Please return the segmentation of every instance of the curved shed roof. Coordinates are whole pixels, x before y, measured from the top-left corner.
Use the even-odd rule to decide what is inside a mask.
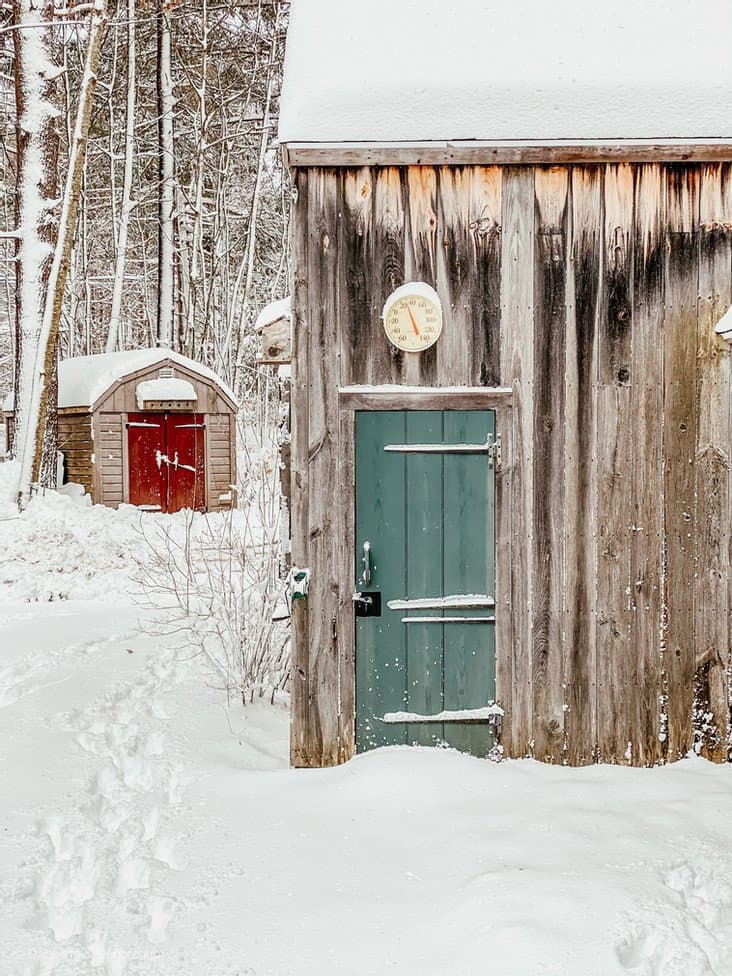
[[[516,0],[510,3],[489,0],[375,0],[364,6],[351,0],[292,0],[280,114],[280,139],[284,142],[365,142],[466,140],[607,141],[620,139],[669,141],[682,139],[732,141],[732,5],[726,0]]]
[[[82,357],[75,357],[64,360],[59,364],[59,408],[78,407],[92,407],[115,383],[139,371],[168,361],[185,368],[209,380],[222,390],[226,397],[236,404],[234,393],[211,369],[169,349],[163,347],[123,351]]]
[[[236,409],[236,401],[233,391],[209,368],[167,348],[148,348],[80,357],[73,357],[62,361],[59,365],[58,408],[92,407],[113,385],[134,373],[167,361],[185,368],[215,384],[231,402],[232,408]],[[8,412],[14,410],[14,396],[11,391],[2,403],[2,410]]]

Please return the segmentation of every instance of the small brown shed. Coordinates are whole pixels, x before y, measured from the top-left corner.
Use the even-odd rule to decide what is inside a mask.
[[[127,502],[148,510],[170,512],[185,508],[214,511],[232,507],[236,478],[236,404],[232,391],[207,367],[165,348],[151,348],[66,359],[59,365],[59,448],[64,458],[64,481],[82,484],[94,502],[114,507]],[[10,428],[12,414],[5,411],[6,422]]]

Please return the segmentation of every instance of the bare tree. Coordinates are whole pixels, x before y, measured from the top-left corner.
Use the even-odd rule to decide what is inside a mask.
[[[89,24],[85,64],[70,151],[68,168],[56,238],[52,251],[52,260],[46,276],[44,301],[40,309],[42,315],[40,331],[36,339],[23,405],[24,427],[19,454],[20,464],[18,502],[20,509],[26,505],[35,487],[41,483],[42,464],[45,456],[47,469],[51,450],[52,474],[46,474],[43,483],[55,485],[55,437],[49,437],[49,431],[55,432],[56,406],[56,384],[48,379],[56,376],[58,334],[64,293],[74,239],[98,61],[106,22],[105,0],[94,0]],[[16,387],[16,419],[21,404],[20,391]],[[44,69],[47,74],[55,70],[50,60]],[[22,275],[27,273],[23,254],[18,263],[23,266]],[[27,347],[23,358],[30,357]]]
[[[127,87],[123,184],[120,220],[117,235],[114,280],[106,348],[107,353],[114,351],[119,341],[120,321],[129,229],[132,212],[135,205],[132,194],[135,141],[136,73],[135,8],[135,0],[127,0]],[[112,142],[110,150],[112,173],[114,169],[114,150]],[[110,84],[110,92],[114,91]]]
[[[23,478],[30,484],[36,452],[44,483],[55,485],[56,436],[52,424],[47,430],[38,427],[38,406],[42,390],[53,417],[56,392],[55,357],[49,364],[47,374],[41,343],[42,326],[57,234],[58,163],[59,143],[56,121],[60,113],[58,83],[60,70],[53,54],[53,1],[45,0],[39,5],[29,0],[13,0],[14,80],[15,84],[17,175],[15,225],[16,250],[15,255],[16,281],[15,314],[16,344],[14,451],[27,459]]]
[[[176,258],[174,237],[175,177],[174,114],[175,109],[172,70],[172,51],[171,28],[165,0],[158,0],[157,25],[157,89],[159,156],[158,265],[158,300],[157,333],[158,344],[172,348],[174,335]]]
[[[83,177],[80,217],[63,308],[61,355],[74,355],[167,342],[214,368],[243,395],[253,375],[252,325],[261,306],[286,291],[288,185],[275,141],[279,89],[288,5],[286,0],[199,0],[192,4],[166,3],[162,0],[118,0],[96,72],[105,97],[95,103]],[[64,172],[73,137],[71,123],[84,69],[87,30],[58,7],[56,18],[70,25],[47,31],[49,49],[56,45],[63,73],[58,80],[40,79],[55,90],[50,102],[65,114],[48,124],[49,138],[55,139],[59,169]],[[8,140],[0,174],[6,202],[13,202],[15,186],[14,139]],[[53,240],[58,210],[50,208],[39,222],[40,239]],[[49,203],[59,197],[52,163],[44,190]],[[15,288],[5,287],[4,303],[15,316]],[[15,113],[0,101],[7,125],[15,126]],[[32,314],[22,320],[38,329],[41,318]],[[45,0],[15,0],[29,7]],[[55,95],[56,85],[64,93],[65,103]],[[14,225],[6,220],[4,230],[13,233]],[[10,253],[5,268],[15,269]],[[8,239],[0,250],[17,245]]]

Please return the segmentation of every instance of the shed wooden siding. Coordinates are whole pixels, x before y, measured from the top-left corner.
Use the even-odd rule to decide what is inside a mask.
[[[138,411],[136,392],[139,382],[157,377],[160,367],[172,366],[175,375],[190,381],[197,395],[197,401],[191,404],[191,410],[205,415],[206,471],[206,507],[209,512],[230,508],[231,502],[220,501],[220,496],[231,492],[230,486],[236,479],[235,430],[235,405],[225,398],[215,383],[180,364],[163,362],[136,371],[115,384],[97,403],[94,408],[95,432],[99,431],[101,442],[96,451],[97,464],[101,465],[95,499],[106,505],[116,505],[129,501],[129,488],[126,460],[126,415]]]
[[[95,464],[97,471],[97,480],[96,501],[107,506],[116,507],[129,499],[129,489],[124,483],[124,476],[126,457],[126,415],[109,412],[96,412],[94,419],[94,442]]]
[[[713,330],[732,299],[732,181],[728,163],[553,166],[388,167],[297,170],[294,216],[293,562],[311,569],[310,598],[295,605],[292,762],[300,766],[340,762],[353,752],[352,580],[347,555],[352,468],[347,449],[349,417],[339,413],[338,387],[353,384],[512,386],[512,436],[505,446],[501,504],[510,505],[510,625],[498,647],[499,698],[509,705],[503,744],[508,755],[579,764],[597,760],[640,765],[676,759],[695,746],[717,761],[727,758],[730,637],[730,360],[728,347]],[[419,278],[437,288],[444,305],[444,333],[436,346],[421,356],[407,356],[388,344],[379,318],[386,295],[403,282]]]
[[[82,484],[88,493],[93,494],[94,470],[91,458],[94,451],[94,444],[92,432],[92,420],[90,414],[71,413],[61,410],[58,417],[58,432],[59,440],[58,449],[63,453],[65,460],[65,474],[67,481]]]
[[[231,507],[231,502],[222,502],[220,499],[222,495],[231,497],[233,478],[235,467],[235,417],[228,414],[206,416],[206,431],[207,509],[212,512]]]

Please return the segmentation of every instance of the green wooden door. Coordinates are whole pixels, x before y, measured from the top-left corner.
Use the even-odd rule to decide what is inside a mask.
[[[493,745],[492,729],[481,710],[495,700],[495,508],[494,473],[487,445],[495,439],[495,414],[491,411],[365,411],[356,413],[356,529],[355,590],[367,598],[356,603],[356,737],[358,751],[391,744],[447,745],[484,757]],[[381,615],[359,616],[371,610],[380,597]],[[440,721],[413,720],[412,716],[439,716]]]

